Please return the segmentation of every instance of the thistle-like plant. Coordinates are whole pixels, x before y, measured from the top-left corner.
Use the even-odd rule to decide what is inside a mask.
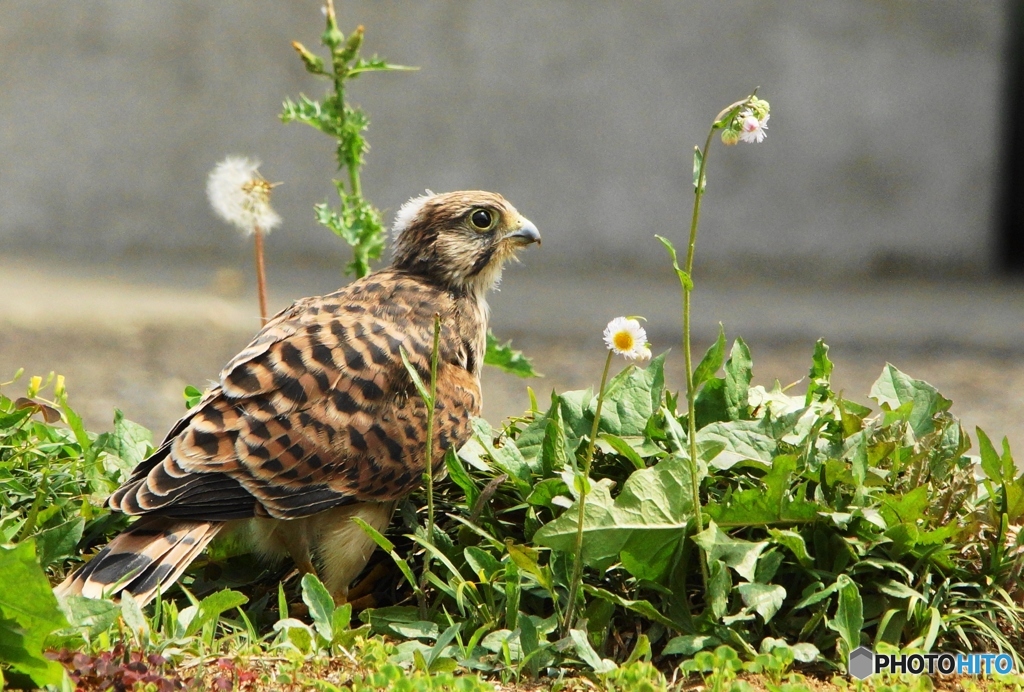
[[[346,178],[334,180],[339,197],[339,206],[335,209],[325,202],[315,206],[316,220],[352,247],[353,257],[344,270],[358,278],[369,274],[371,261],[380,258],[385,244],[385,233],[380,211],[363,197],[360,179],[360,172],[368,146],[363,134],[370,122],[362,110],[346,102],[345,95],[346,84],[363,73],[408,70],[416,68],[390,64],[375,56],[367,60],[359,56],[365,29],[360,25],[346,37],[339,28],[332,0],[326,0],[326,26],[320,41],[330,52],[329,63],[296,41],[292,44],[309,72],[330,81],[331,87],[320,102],[301,95],[297,101],[286,99],[280,116],[283,122],[302,122],[337,140],[336,155],[339,170],[346,170]]]

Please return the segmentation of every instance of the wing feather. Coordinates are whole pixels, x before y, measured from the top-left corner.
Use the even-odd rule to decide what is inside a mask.
[[[435,312],[442,314],[442,325],[434,459],[440,459],[447,448],[468,440],[470,418],[480,413],[479,379],[467,355],[467,331],[474,343],[482,341],[483,314],[462,314],[455,296],[396,271],[384,271],[361,280],[331,295],[303,300],[278,314],[221,372],[219,383],[173,430],[159,450],[138,468],[129,481],[111,497],[110,506],[132,514],[153,513],[200,520],[264,516],[298,518],[351,502],[394,500],[420,485],[426,439],[426,409],[401,361],[400,348],[405,348],[414,367],[428,380]]]

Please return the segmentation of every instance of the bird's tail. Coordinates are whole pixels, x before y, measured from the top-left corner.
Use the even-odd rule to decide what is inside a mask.
[[[143,606],[154,597],[158,588],[167,590],[224,526],[223,522],[177,520],[171,517],[150,517],[141,519],[115,538],[91,560],[66,579],[53,590],[59,596],[78,594],[94,598],[114,595],[122,591],[130,592]]]

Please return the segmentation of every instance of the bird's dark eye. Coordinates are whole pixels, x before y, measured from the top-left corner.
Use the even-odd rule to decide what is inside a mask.
[[[475,228],[482,231],[486,231],[491,229],[495,222],[495,215],[490,211],[486,209],[477,209],[472,212],[470,218],[471,222]]]

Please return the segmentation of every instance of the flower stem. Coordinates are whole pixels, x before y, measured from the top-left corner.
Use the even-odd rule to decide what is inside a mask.
[[[433,341],[430,370],[429,401],[425,402],[427,406],[427,427],[425,455],[425,479],[427,502],[427,516],[426,539],[429,544],[433,545],[435,525],[433,488],[434,475],[433,470],[434,424],[435,420],[437,373],[439,349],[440,325],[440,314],[434,314],[434,322]],[[425,592],[428,582],[431,554],[429,550],[424,554],[424,563],[421,579],[420,609],[422,618],[426,620],[427,614]]]
[[[257,283],[257,289],[261,321],[261,326],[265,326],[268,320],[264,252],[264,243],[262,230],[258,226],[254,228],[255,248],[255,263]]]
[[[585,505],[585,501],[589,486],[589,476],[595,448],[607,379],[613,354],[610,349],[604,367],[600,385],[594,419],[591,430],[587,449],[583,462],[583,466],[579,491],[578,507],[577,532],[574,547],[574,561],[572,575],[569,586],[568,603],[563,624],[563,636],[567,636],[572,625],[576,598],[582,579],[582,549]]]
[[[701,205],[706,179],[706,168],[710,145],[716,129],[714,124],[709,132],[702,154],[695,189],[695,198],[691,222],[687,254],[684,268],[687,276],[691,278],[691,283],[683,286],[683,313],[684,353],[686,377],[687,397],[688,440],[691,471],[692,502],[697,533],[704,531],[700,498],[700,481],[698,473],[696,435],[695,404],[696,393],[694,384],[691,345],[691,311],[692,271]],[[706,557],[702,549],[698,548],[704,590],[707,594],[709,577]]]

